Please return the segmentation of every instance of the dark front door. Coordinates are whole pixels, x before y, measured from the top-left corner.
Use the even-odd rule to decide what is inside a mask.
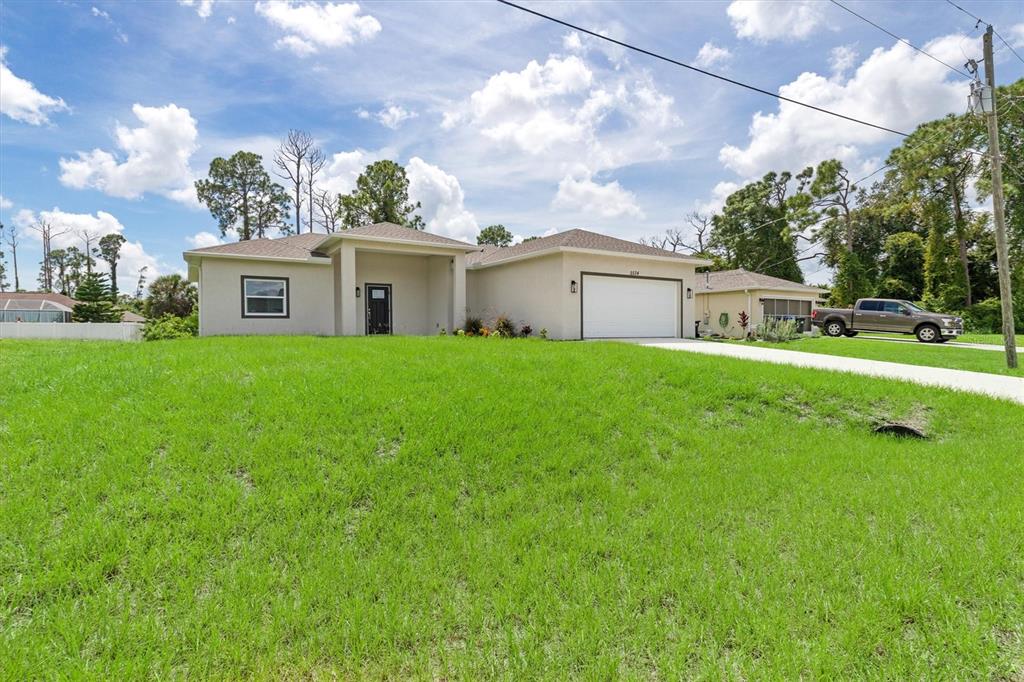
[[[366,334],[392,334],[391,285],[387,284],[365,284],[366,300]]]

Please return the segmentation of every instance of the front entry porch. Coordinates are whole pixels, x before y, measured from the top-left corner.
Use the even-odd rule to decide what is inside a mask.
[[[463,324],[465,312],[465,255],[463,250],[395,244],[384,244],[345,238],[331,255],[334,270],[335,300],[335,333],[340,335],[392,334],[399,335],[436,335],[443,329],[449,333]]]

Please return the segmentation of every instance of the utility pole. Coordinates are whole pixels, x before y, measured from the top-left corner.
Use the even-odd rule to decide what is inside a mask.
[[[988,129],[993,207],[1002,320],[1002,327],[1007,366],[1014,369],[1018,366],[1015,335],[1010,270],[1005,223],[1003,188],[999,136],[996,107],[993,50],[993,27],[989,25],[983,39],[985,78],[991,105],[985,112]],[[985,93],[981,99],[985,101]]]

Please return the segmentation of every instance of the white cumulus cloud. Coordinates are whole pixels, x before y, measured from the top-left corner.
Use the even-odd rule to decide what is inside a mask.
[[[255,11],[287,34],[275,43],[276,47],[289,49],[299,56],[307,56],[316,52],[321,48],[333,48],[351,45],[357,42],[369,40],[381,31],[381,24],[374,16],[361,14],[359,3],[339,3],[291,2],[284,0],[262,0],[255,5]]]
[[[2,195],[0,195],[0,209],[8,209],[13,207],[14,203],[10,200]]]
[[[205,20],[212,15],[214,0],[178,0],[178,3],[183,6],[190,7],[194,7],[198,16]]]
[[[187,242],[191,248],[202,248],[219,245],[225,242],[219,236],[207,231],[202,231],[193,235],[186,237]]]
[[[421,203],[420,214],[423,218],[429,231],[456,239],[473,243],[479,230],[475,217],[464,205],[464,193],[457,178],[435,165],[430,164],[418,157],[412,157],[406,167],[409,184],[410,201]]]
[[[665,130],[682,124],[673,111],[674,100],[657,89],[648,74],[615,72],[598,76],[584,60],[574,54],[564,58],[552,55],[543,64],[532,60],[519,72],[503,71],[490,77],[483,87],[446,112],[442,128],[475,133],[503,148],[535,156],[546,155],[552,159],[565,158],[567,149],[572,149],[574,158],[596,169],[618,165],[637,154],[661,157],[663,148],[659,140]],[[602,125],[611,112],[622,114],[615,130],[602,135]]]
[[[62,98],[46,95],[38,91],[32,82],[19,77],[13,73],[6,63],[7,47],[0,45],[0,102],[0,112],[15,120],[35,125],[49,124],[48,114],[69,109]]]
[[[726,48],[717,46],[710,42],[706,42],[700,49],[694,61],[694,65],[705,68],[724,63],[730,60],[732,56],[731,52]]]
[[[897,130],[909,132],[918,124],[964,108],[963,85],[949,80],[946,68],[902,43],[897,43],[888,49],[878,48],[847,79],[840,76],[827,77],[807,71],[778,90],[784,96]],[[810,110],[788,102],[781,102],[776,113],[754,113],[749,130],[750,140],[746,147],[727,145],[720,150],[719,159],[728,168],[747,178],[771,170],[789,169],[795,171],[808,164],[835,157],[853,167],[860,159],[860,146],[896,139],[892,134]],[[965,36],[953,35],[935,39],[924,46],[925,50],[948,62],[953,62],[960,56],[959,45]]]
[[[147,192],[155,192],[184,203],[195,204],[193,184],[194,174],[189,165],[190,158],[197,148],[197,126],[188,109],[171,104],[161,107],[151,107],[135,104],[131,110],[143,125],[133,128],[118,124],[115,133],[115,141],[122,159],[111,152],[99,149],[77,153],[77,158],[60,158],[61,184],[77,189],[94,188],[112,196],[127,198],[136,198]]]
[[[399,105],[391,104],[374,113],[363,109],[358,110],[357,115],[363,119],[374,119],[387,128],[394,130],[398,128],[405,122],[418,116],[417,112],[408,110]]]
[[[41,244],[41,235],[30,227],[38,221],[47,221],[53,228],[52,248],[76,247],[84,250],[83,235],[88,234],[94,245],[100,237],[113,233],[124,235],[124,225],[113,215],[104,211],[97,211],[95,215],[66,212],[55,206],[54,209],[41,211],[37,214],[29,209],[23,209],[14,217],[14,224],[21,229],[23,235]],[[140,268],[147,267],[147,275],[150,280],[171,270],[148,252],[139,241],[126,241],[122,244],[118,266],[118,288],[124,292],[134,291]],[[108,272],[107,264],[98,259],[97,269],[102,272]]]
[[[635,194],[625,189],[616,181],[603,184],[595,181],[589,172],[565,176],[559,184],[557,193],[552,205],[557,208],[580,211],[585,214],[607,218],[618,218],[627,216],[637,218],[643,218],[644,214],[637,203]]]
[[[763,42],[781,40],[797,40],[807,38],[823,22],[825,3],[814,0],[735,0],[727,7],[727,12],[737,36]]]
[[[361,149],[351,151],[334,153],[329,159],[317,183],[320,188],[337,194],[348,194],[355,188],[357,178],[369,164],[385,158],[385,153],[378,151],[369,151]]]

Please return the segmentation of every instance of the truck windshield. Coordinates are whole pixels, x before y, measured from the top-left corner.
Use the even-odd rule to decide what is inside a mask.
[[[914,312],[926,312],[921,308],[908,301],[901,301],[902,304],[910,308]]]

